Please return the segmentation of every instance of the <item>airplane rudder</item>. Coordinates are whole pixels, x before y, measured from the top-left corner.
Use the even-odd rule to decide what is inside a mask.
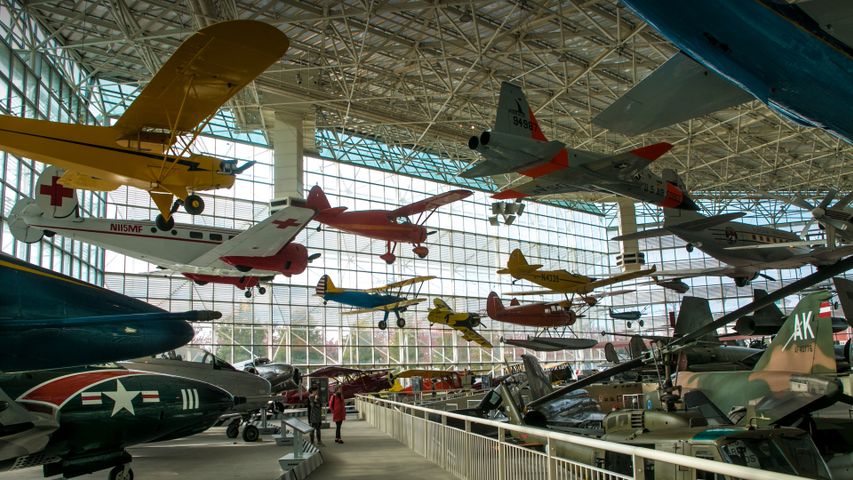
[[[521,87],[504,81],[501,87],[496,121],[494,131],[543,141],[547,141],[542,132],[540,127]]]
[[[315,185],[310,191],[306,202],[306,206],[319,212],[331,208],[329,201],[322,189],[319,185]]]
[[[315,294],[321,297],[325,297],[326,293],[335,289],[335,287],[328,274],[324,274],[320,279],[315,289]]]
[[[508,268],[523,267],[528,265],[526,258],[523,254],[520,249],[514,249],[511,253],[508,263]]]
[[[500,298],[497,293],[493,291],[489,295],[487,299],[487,314],[494,319],[494,315],[500,314],[504,309],[502,302]]]
[[[75,212],[78,206],[78,202],[75,189],[66,186],[61,183],[61,180],[65,174],[64,171],[54,166],[46,166],[39,176],[34,192],[35,198],[35,202],[44,214],[53,218],[65,218]]]

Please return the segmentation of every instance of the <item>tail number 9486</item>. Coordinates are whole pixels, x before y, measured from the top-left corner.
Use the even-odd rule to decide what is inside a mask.
[[[533,131],[535,127],[533,123],[526,118],[516,116],[512,116],[512,119],[514,126],[517,126]]]

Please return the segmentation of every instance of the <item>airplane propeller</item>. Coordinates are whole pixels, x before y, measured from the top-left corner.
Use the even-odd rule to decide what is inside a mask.
[[[775,282],[776,280],[775,278],[766,274],[762,273],[758,273],[757,275],[767,280]]]
[[[426,235],[428,236],[437,233],[437,230],[432,230],[434,231],[428,231]]]
[[[769,194],[768,196],[809,211],[812,216],[812,220],[806,223],[799,235],[804,238],[814,223],[818,222],[819,227],[826,232],[826,246],[830,248],[836,246],[837,230],[848,228],[852,214],[845,212],[846,207],[853,201],[853,191],[847,194],[830,207],[830,203],[836,198],[838,191],[831,188],[819,204],[815,205],[800,197],[790,198]]]
[[[307,259],[308,263],[311,263],[318,258],[320,258],[321,254],[321,253],[318,252],[309,256]]]

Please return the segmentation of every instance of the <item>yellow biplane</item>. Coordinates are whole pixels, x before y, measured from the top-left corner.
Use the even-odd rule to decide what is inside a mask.
[[[439,298],[434,298],[434,304],[435,308],[429,310],[428,315],[428,321],[432,324],[434,323],[443,324],[461,332],[463,339],[469,342],[475,342],[484,348],[493,348],[492,344],[484,337],[473,329],[481,325],[481,319],[479,313],[463,312],[456,312],[443,300]]]
[[[148,191],[159,210],[156,226],[169,231],[175,223],[172,215],[181,204],[189,214],[200,214],[204,208],[204,201],[193,192],[233,186],[236,176],[251,166],[252,161],[238,167],[236,162],[188,152],[190,146],[220,107],[245,86],[283,56],[289,45],[288,37],[273,26],[257,21],[239,20],[220,23],[204,28],[183,42],[113,126],[78,125],[0,115],[0,149],[64,169],[57,186],[110,192],[123,184]]]

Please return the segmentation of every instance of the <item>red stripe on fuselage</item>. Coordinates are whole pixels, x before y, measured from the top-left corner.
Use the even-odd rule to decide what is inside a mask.
[[[28,401],[45,403],[60,407],[69,399],[81,391],[97,383],[114,378],[139,374],[126,370],[107,370],[103,371],[82,372],[52,379],[33,388],[21,395],[17,400],[24,402]]]

